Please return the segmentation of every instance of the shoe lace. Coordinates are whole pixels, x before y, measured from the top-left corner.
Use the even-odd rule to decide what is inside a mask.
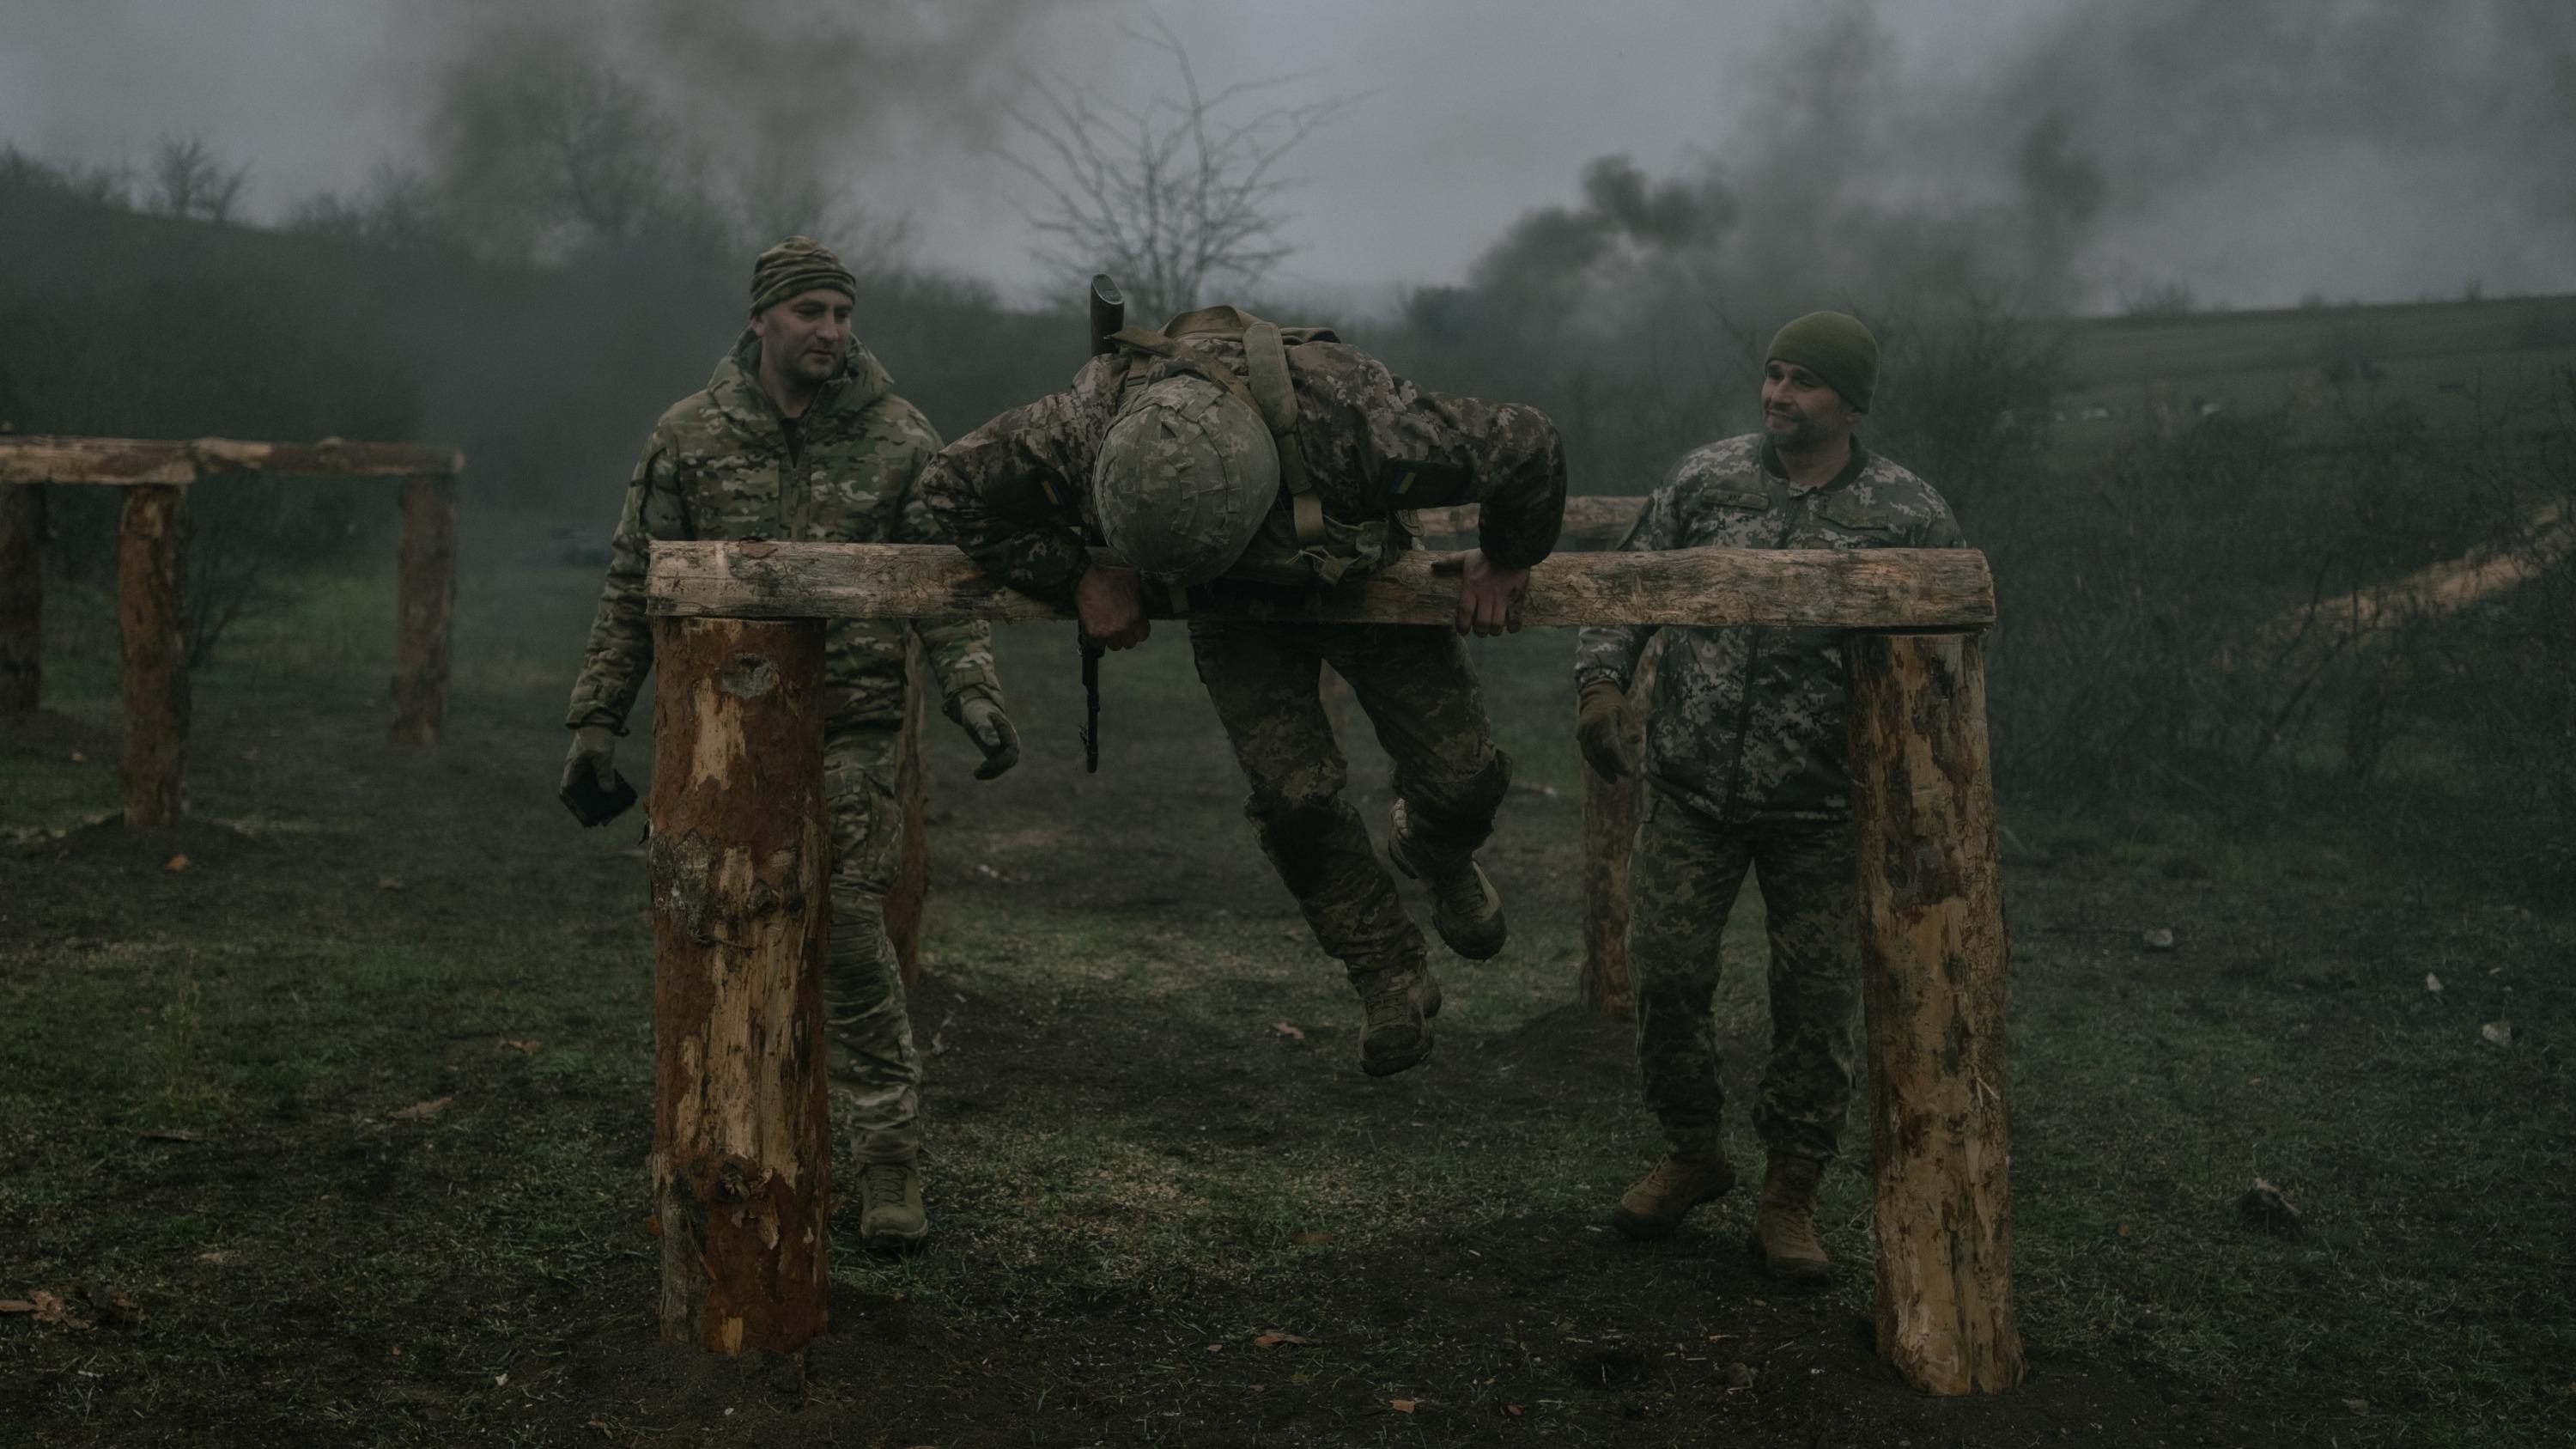
[[[868,1205],[899,1204],[904,1200],[907,1170],[902,1164],[880,1163],[865,1167],[862,1188],[865,1201]]]

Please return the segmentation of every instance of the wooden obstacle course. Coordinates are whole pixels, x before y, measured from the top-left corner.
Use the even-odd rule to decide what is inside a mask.
[[[164,441],[0,435],[0,713],[34,710],[41,702],[42,536],[46,485],[97,485],[124,488],[119,556],[119,626],[124,658],[121,690],[126,726],[123,796],[127,825],[165,825],[185,813],[185,747],[191,708],[185,643],[187,487],[208,478],[253,472],[403,478],[392,737],[403,743],[434,745],[444,732],[450,678],[456,544],[456,480],[464,460],[454,448],[329,440],[309,445],[216,440]]]
[[[1994,622],[1992,582],[1982,555],[1968,550],[1766,551],[1676,550],[1658,554],[1559,554],[1535,569],[1523,615],[1536,626],[1662,622],[1711,627],[1782,623],[1851,629],[1853,703],[1857,826],[1879,873],[1864,872],[1868,1021],[1875,1085],[1874,1190],[1880,1234],[1879,1344],[1909,1382],[1933,1393],[1995,1392],[2019,1381],[2023,1362],[2011,1307],[2009,1187],[2001,1028],[2005,951],[1986,751],[1980,630]],[[1070,618],[1069,611],[1004,589],[952,549],[929,546],[744,543],[655,543],[648,572],[649,608],[667,630],[678,620],[980,617],[1002,622]],[[1266,621],[1287,617],[1446,625],[1454,618],[1455,584],[1411,558],[1385,574],[1330,591],[1291,611],[1264,599],[1193,592],[1191,616]],[[766,1044],[782,1069],[772,1100],[799,1103],[820,1081],[822,1054],[784,1049],[819,1033],[819,996],[769,992],[770,1010],[803,1016],[723,1025],[692,1019],[664,1022],[659,1049],[665,1059],[713,1038]],[[747,738],[820,739],[819,704],[785,689],[732,703]],[[656,779],[720,786],[724,772],[708,773],[702,730],[685,738],[657,733]],[[779,1256],[808,1250],[783,1233],[769,1260],[733,1267],[740,1280],[691,1295],[737,1303],[794,1275]],[[800,959],[819,972],[819,952],[792,930],[759,933],[773,959],[752,972],[764,979]],[[706,662],[662,652],[662,688],[677,698],[707,698]],[[700,1124],[657,1124],[657,1163],[675,1140],[721,1136]],[[657,988],[657,1000],[715,1010],[712,991]],[[664,1336],[709,1342],[706,1317],[675,1323],[666,1310]],[[755,711],[801,711],[804,720],[751,722]],[[657,912],[657,934],[684,929],[669,913]],[[1965,1040],[1965,1053],[1922,1047]]]

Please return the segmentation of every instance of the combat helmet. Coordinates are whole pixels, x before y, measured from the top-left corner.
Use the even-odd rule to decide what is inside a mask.
[[[1246,552],[1279,495],[1280,461],[1272,433],[1255,409],[1215,382],[1189,372],[1171,372],[1136,390],[1110,425],[1097,456],[1091,498],[1105,542],[1142,574],[1184,586],[1205,583],[1224,573]]]

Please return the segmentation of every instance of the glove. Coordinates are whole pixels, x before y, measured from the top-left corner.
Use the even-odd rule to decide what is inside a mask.
[[[974,771],[977,780],[991,780],[1011,769],[1019,760],[1019,743],[1016,730],[997,702],[980,694],[962,701],[957,718],[986,758]]]
[[[1576,732],[1579,749],[1592,769],[1606,780],[1618,780],[1630,773],[1633,767],[1627,740],[1627,717],[1629,713],[1624,692],[1607,680],[1595,680],[1581,689]]]
[[[610,726],[593,724],[576,727],[561,781],[561,788],[570,789],[585,775],[590,776],[601,790],[611,788],[614,779],[613,756],[617,734]]]

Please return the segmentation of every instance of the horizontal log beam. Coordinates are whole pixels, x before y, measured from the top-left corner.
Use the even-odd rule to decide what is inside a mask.
[[[1983,554],[1963,549],[1772,550],[1683,549],[1657,552],[1557,554],[1534,569],[1523,619],[1533,627],[1621,623],[1710,626],[1758,625],[1883,630],[1975,630],[1996,619],[1992,579]],[[972,618],[1012,623],[1071,619],[1071,609],[1015,592],[947,546],[745,542],[655,542],[648,570],[649,610],[660,616],[758,618]],[[1223,619],[1439,625],[1453,622],[1459,581],[1431,570],[1432,554],[1417,550],[1365,579],[1308,595],[1192,590],[1190,614]],[[1155,590],[1153,618],[1180,617]]]
[[[1641,496],[1574,496],[1566,499],[1558,548],[1570,551],[1616,548],[1634,524],[1647,499]],[[1418,511],[1418,532],[1432,546],[1466,547],[1475,544],[1480,521],[1480,504],[1466,504]]]
[[[0,484],[55,483],[122,486],[187,484],[209,476],[238,473],[341,476],[395,476],[454,475],[463,469],[462,451],[449,447],[326,439],[310,444],[250,442],[216,438],[189,440],[143,440],[31,435],[0,437]]]

